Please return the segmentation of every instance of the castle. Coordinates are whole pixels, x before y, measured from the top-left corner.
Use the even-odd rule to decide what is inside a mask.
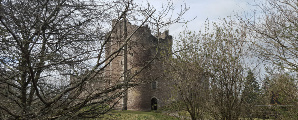
[[[171,51],[172,47],[172,36],[170,36],[168,30],[158,36],[153,36],[150,29],[146,26],[141,26],[136,32],[135,30],[140,26],[133,25],[125,20],[117,21],[113,21],[112,27],[113,25],[116,28],[112,30],[107,45],[105,49],[105,53],[106,57],[107,57],[120,48],[125,44],[125,38],[132,34],[126,46],[124,46],[120,53],[116,55],[114,59],[110,62],[106,62],[108,65],[105,70],[104,74],[106,77],[109,84],[129,81],[130,82],[138,83],[138,85],[129,89],[125,95],[118,103],[115,107],[117,109],[140,110],[144,111],[149,110],[155,110],[159,107],[163,106],[169,102],[169,82],[163,79],[163,75],[165,68],[163,64],[170,56],[168,55]]]

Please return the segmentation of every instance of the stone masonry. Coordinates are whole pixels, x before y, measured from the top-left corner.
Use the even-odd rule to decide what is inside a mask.
[[[129,88],[127,96],[127,109],[132,110],[140,110],[145,111],[157,108],[163,106],[169,102],[169,82],[163,79],[164,71],[165,69],[163,64],[165,60],[167,60],[171,51],[172,45],[172,36],[169,35],[168,31],[163,32],[157,37],[152,35],[150,29],[146,26],[141,26],[132,36],[127,45],[127,71],[128,77],[132,76],[136,73],[140,73],[128,82],[138,83],[139,85],[133,88]],[[119,49],[124,43],[124,29],[126,26],[128,36],[134,32],[138,27],[137,25],[132,25],[131,23],[127,22],[125,27],[124,20],[117,22],[113,20],[113,27],[115,24],[116,28],[111,32],[111,36],[105,52],[106,56],[107,57],[115,51]],[[115,58],[112,62],[111,61],[105,70],[105,75],[108,79],[108,83],[111,84],[122,82],[124,82],[124,53],[122,49],[120,53]],[[121,109],[123,106],[123,99],[121,99],[116,106],[117,109]]]

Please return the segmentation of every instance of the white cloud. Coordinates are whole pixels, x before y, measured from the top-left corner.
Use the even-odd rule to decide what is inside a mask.
[[[247,5],[245,1],[237,0],[208,0],[208,2],[203,2],[202,5],[199,6],[202,8],[198,8],[200,11],[200,13],[205,13],[202,15],[205,15],[212,18],[213,17],[223,17],[231,15],[237,13],[235,12],[240,12],[247,9]],[[200,4],[200,2],[197,3]]]
[[[208,17],[208,20],[213,21],[217,21],[220,19],[218,18],[223,18],[228,16],[232,16],[238,13],[241,14],[245,11],[246,12],[251,11],[252,6],[248,4],[255,2],[252,0],[172,0],[176,9],[174,13],[180,12],[179,11],[182,5],[186,4],[190,9],[183,17],[187,20],[191,20],[196,17],[196,19],[188,23],[188,27],[190,31],[191,30],[198,31],[205,27],[204,26],[205,21]],[[168,0],[136,0],[137,3],[142,3],[143,5],[147,3],[148,2],[152,5],[158,10],[161,9],[162,5],[163,5],[167,4]],[[173,36],[177,36],[180,32],[184,30],[183,24],[174,24],[169,27],[170,31],[170,32]]]
[[[198,31],[203,29],[204,28],[204,24],[207,18],[211,21],[218,21],[220,17],[221,18],[225,18],[224,17],[236,15],[237,13],[242,14],[245,10],[245,12],[250,11],[251,7],[252,6],[248,4],[254,1],[250,0],[186,0],[183,2],[179,1],[177,5],[181,4],[185,2],[188,7],[189,5],[190,9],[185,15],[184,18],[188,20],[190,20],[196,17],[196,19],[192,21],[188,24],[188,28],[191,30]],[[171,33],[177,34],[182,31],[183,31],[184,28],[180,25],[173,25],[170,27],[170,31],[174,31]]]

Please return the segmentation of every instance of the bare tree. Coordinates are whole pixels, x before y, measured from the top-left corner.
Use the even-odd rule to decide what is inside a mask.
[[[177,47],[179,51],[170,64],[171,67],[170,72],[170,79],[173,79],[174,89],[174,94],[178,92],[178,99],[190,114],[192,119],[238,119],[240,116],[243,102],[242,95],[245,79],[244,75],[245,67],[244,69],[245,45],[245,28],[239,27],[235,21],[223,19],[220,23],[213,23],[213,30],[209,30],[209,26],[206,26],[206,32],[195,33],[191,31],[186,31],[182,33]]]
[[[204,64],[206,64],[206,59],[202,59],[202,55],[199,51],[200,45],[201,40],[199,35],[190,31],[185,31],[180,34],[180,40],[177,46],[180,46],[175,50],[180,51],[175,53],[173,57],[168,63],[168,78],[171,82],[173,86],[172,85],[172,90],[173,96],[177,102],[179,109],[174,111],[185,110],[190,114],[192,120],[203,119],[207,116],[205,116],[206,104],[208,99],[209,89],[208,71],[204,68]]]
[[[270,71],[269,75],[276,78],[267,79],[267,84],[272,83],[277,85],[272,88],[268,87],[271,85],[266,86],[267,93],[263,93],[265,94],[264,98],[270,99],[269,95],[274,91],[275,94],[281,94],[285,98],[282,98],[286,100],[284,104],[295,105],[293,106],[297,107],[297,98],[293,98],[291,91],[297,89],[297,77],[290,78],[291,74],[297,74],[298,68],[297,60],[298,54],[297,50],[298,20],[298,1],[294,0],[266,0],[264,4],[259,4],[258,6],[260,9],[258,16],[261,19],[257,21],[252,21],[248,19],[242,19],[247,27],[251,31],[250,34],[251,38],[250,41],[254,49],[254,53],[260,58],[265,61],[270,63],[274,65],[272,72]],[[287,113],[283,114],[284,110],[278,112],[284,116],[293,114],[297,114],[297,111],[292,111],[292,113]],[[296,119],[292,115],[290,118],[289,116],[282,119]],[[292,98],[291,103],[290,102],[286,102],[288,98]],[[296,87],[289,87],[288,84],[291,84]],[[282,79],[283,82],[276,82]],[[279,89],[281,91],[275,91]],[[286,96],[283,95],[287,94]],[[283,83],[283,85],[280,84]]]
[[[241,20],[246,20],[245,22],[248,29],[250,29],[252,38],[251,41],[255,49],[259,56],[266,60],[271,62],[276,65],[280,66],[283,69],[293,70],[293,71],[297,72],[298,65],[297,64],[297,56],[298,58],[297,49],[297,33],[298,33],[297,29],[298,25],[297,24],[298,20],[297,16],[298,12],[297,11],[298,7],[297,5],[297,1],[293,0],[267,0],[265,4],[259,5],[261,11],[258,17],[262,18],[258,21],[254,21],[243,19]]]
[[[202,49],[204,55],[203,58],[207,60],[206,64],[207,68],[210,73],[209,81],[210,83],[210,92],[211,98],[209,104],[209,110],[212,116],[216,119],[228,119],[232,120],[234,119],[238,119],[241,113],[241,106],[243,102],[241,98],[241,91],[243,90],[244,76],[243,72],[244,70],[243,63],[244,53],[244,43],[242,42],[245,38],[245,33],[243,28],[234,26],[236,25],[235,21],[231,20],[227,20],[223,19],[222,23],[215,23],[213,27],[215,32],[207,33],[204,37],[204,41]]]
[[[105,48],[111,35],[106,30],[106,26],[110,24],[115,17],[117,22],[122,19],[127,19],[123,16],[140,10],[146,14],[138,19],[143,19],[139,26],[144,25],[154,12],[154,8],[137,8],[132,1],[117,1],[113,2],[93,1],[63,0],[52,1],[48,0],[26,0],[20,1],[6,0],[2,0],[0,8],[1,12],[0,17],[1,52],[0,53],[1,76],[0,80],[1,94],[1,102],[0,109],[3,119],[55,119],[60,118],[65,119],[85,117],[97,117],[113,108],[114,103],[122,97],[127,89],[123,89],[136,85],[134,84],[118,83],[111,86],[104,86],[105,79],[103,75],[104,68],[123,50],[124,44],[107,56],[105,56]],[[103,85],[103,87],[88,89],[93,81]],[[128,35],[124,40],[126,44],[134,33]],[[113,30],[115,26],[111,28]]]

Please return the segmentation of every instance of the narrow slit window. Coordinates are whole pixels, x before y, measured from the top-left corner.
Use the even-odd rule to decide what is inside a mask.
[[[151,83],[152,89],[156,89],[157,87],[157,81],[154,81]]]

